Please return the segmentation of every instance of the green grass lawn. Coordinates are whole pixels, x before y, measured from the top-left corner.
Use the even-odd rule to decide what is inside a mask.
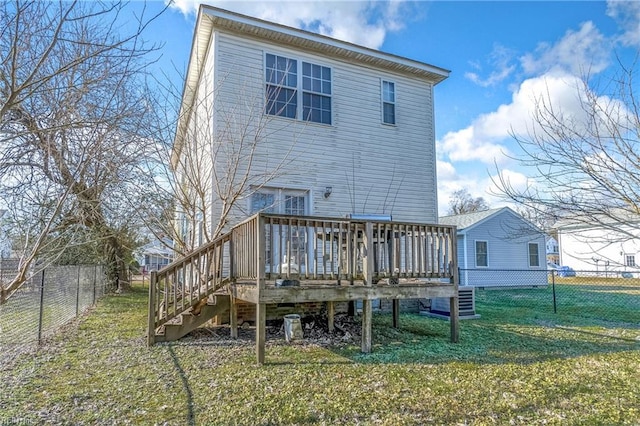
[[[521,293],[522,304],[478,298],[479,320],[462,321],[460,344],[449,343],[448,322],[409,314],[401,315],[401,330],[392,329],[390,315],[374,315],[374,352],[361,355],[359,347],[347,345],[327,348],[308,342],[289,345],[280,339],[267,340],[266,366],[256,367],[253,340],[206,337],[207,333],[150,348],[145,347],[146,289],[136,286],[129,294],[103,298],[96,309],[31,355],[19,358],[12,366],[0,366],[0,424],[57,424],[278,425],[318,425],[529,424],[588,425],[640,424],[640,325],[627,321],[604,321],[539,309],[523,299],[544,300],[544,294]],[[228,334],[228,329],[213,330],[209,333]]]

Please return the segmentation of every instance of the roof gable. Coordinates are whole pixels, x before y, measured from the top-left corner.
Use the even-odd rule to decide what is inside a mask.
[[[493,218],[506,213],[514,216],[533,229],[537,230],[536,226],[508,207],[501,207],[503,208],[498,208],[465,214],[444,216],[439,218],[439,224],[456,226],[459,232],[465,233],[485,222]]]
[[[273,42],[279,45],[292,47],[324,55],[353,64],[376,68],[398,73],[429,81],[435,85],[449,77],[450,71],[433,65],[350,43],[307,31],[266,21],[207,5],[200,4],[183,91],[183,95],[175,138],[172,165],[177,164],[177,158],[180,154],[183,139],[185,134],[203,66],[210,47],[212,35],[215,29],[223,30],[240,36]]]
[[[440,224],[456,226],[459,231],[465,230],[465,231],[483,222],[496,215],[500,212],[506,209],[511,210],[506,207],[493,209],[464,214],[444,216],[439,218],[439,222]]]

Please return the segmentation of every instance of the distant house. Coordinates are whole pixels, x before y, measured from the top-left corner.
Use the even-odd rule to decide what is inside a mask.
[[[600,225],[574,224],[566,221],[558,226],[559,257],[560,264],[569,266],[577,271],[586,271],[607,274],[611,272],[618,274],[625,272],[636,275],[640,273],[640,230],[637,223],[630,221],[626,224],[614,224],[610,226]]]
[[[537,227],[509,208],[505,207],[466,214],[440,217],[439,224],[454,225],[458,228],[458,241],[457,250],[461,286],[487,287],[502,286],[538,286],[547,284],[546,255],[546,245],[545,236]]]
[[[0,209],[0,259],[5,259],[10,257],[11,253],[11,243],[7,235],[6,228],[6,224],[4,219],[5,213],[6,215],[6,210]]]
[[[551,236],[547,236],[546,241],[546,258],[547,262],[550,262],[556,264],[560,264],[559,253],[559,245],[557,239]]]
[[[155,240],[143,246],[138,252],[137,259],[143,272],[147,272],[155,270],[158,270],[167,265],[174,259],[174,253],[171,247],[173,247],[173,242],[170,238],[166,237],[161,240]]]

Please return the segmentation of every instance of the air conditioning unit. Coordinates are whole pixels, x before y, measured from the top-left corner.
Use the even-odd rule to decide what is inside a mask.
[[[459,315],[460,319],[480,318],[480,317],[475,311],[475,288],[470,286],[463,286],[458,288],[458,299]],[[435,298],[431,300],[431,306],[428,314],[432,316],[445,317],[450,317],[450,302],[449,298]]]

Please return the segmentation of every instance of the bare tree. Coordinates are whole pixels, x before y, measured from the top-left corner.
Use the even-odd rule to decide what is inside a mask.
[[[136,195],[132,192],[140,152],[149,144],[144,125],[148,114],[147,98],[139,83],[154,47],[146,47],[139,37],[151,19],[139,17],[130,35],[119,34],[126,3],[59,2],[2,2],[0,20],[0,193],[20,246],[21,259],[18,275],[2,289],[2,301],[20,287],[37,261],[54,261],[67,247],[90,242],[100,247],[102,261],[106,263],[109,277],[114,286],[126,285],[126,258],[131,249],[131,227],[126,213],[124,200]]]
[[[452,193],[449,203],[449,214],[454,215],[463,214],[487,210],[490,208],[483,197],[473,198],[466,189],[461,189]]]
[[[637,71],[637,61],[629,69],[620,63],[618,75],[602,87],[593,86],[588,75],[581,79],[566,79],[574,90],[579,109],[575,110],[564,109],[552,100],[550,93],[541,94],[536,100],[531,124],[526,134],[513,134],[523,153],[516,158],[529,172],[529,184],[524,188],[517,187],[499,172],[495,182],[504,197],[542,216],[552,213],[551,217],[557,221],[569,221],[575,225],[583,224],[594,225],[613,230],[623,239],[633,238],[640,224],[640,104],[638,100],[638,85],[634,78]]]
[[[295,128],[300,125],[283,120],[273,120],[273,116],[265,113],[265,93],[256,94],[254,87],[238,91],[235,97],[221,94],[227,75],[214,82],[204,76],[200,83],[209,90],[198,90],[198,97],[191,106],[183,105],[181,92],[169,84],[165,85],[165,97],[154,109],[161,114],[157,119],[156,135],[162,135],[156,145],[156,162],[150,162],[155,175],[155,186],[150,190],[155,198],[156,204],[147,203],[139,210],[156,238],[171,235],[177,253],[183,255],[219,236],[236,217],[250,214],[245,208],[247,199],[274,180],[283,177],[293,166],[297,136]],[[293,135],[291,144],[281,142],[275,147],[270,141],[271,134],[286,129]],[[187,126],[179,128],[179,117]],[[178,134],[173,142],[176,126]],[[174,220],[168,220],[172,212]]]

